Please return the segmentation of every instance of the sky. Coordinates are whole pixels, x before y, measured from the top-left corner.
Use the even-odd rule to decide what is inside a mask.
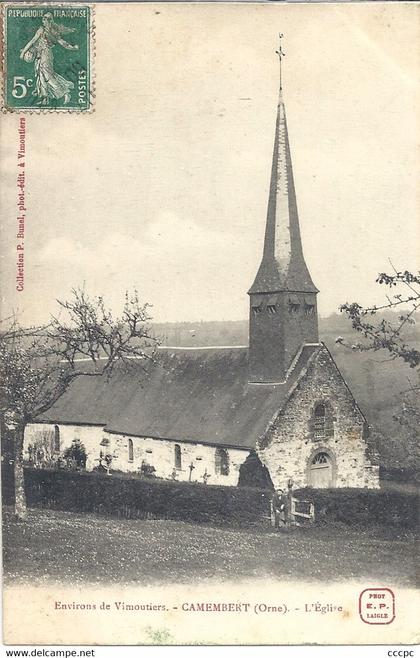
[[[68,299],[72,287],[83,285],[92,295],[101,294],[115,312],[122,306],[125,290],[137,288],[142,300],[152,303],[155,321],[235,320],[248,317],[248,291],[261,259],[267,205],[278,88],[277,33],[284,32],[283,86],[304,252],[313,280],[320,291],[318,298],[320,315],[334,313],[343,302],[380,303],[383,292],[374,281],[378,272],[390,270],[390,260],[397,269],[418,269],[419,244],[418,149],[418,107],[419,7],[414,3],[280,5],[161,4],[96,6],[95,111],[86,116],[63,114],[26,115],[27,145],[27,214],[25,248],[25,290],[15,291],[17,114],[1,116],[2,187],[1,192],[1,315],[16,311],[25,323],[43,322],[56,308],[56,299]]]

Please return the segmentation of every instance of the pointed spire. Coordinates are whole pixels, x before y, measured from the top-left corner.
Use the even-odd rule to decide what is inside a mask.
[[[282,59],[285,55],[282,49],[281,40],[284,35],[280,34],[280,44],[277,52],[280,65],[280,84],[273,157],[263,257],[259,270],[249,293],[258,293],[284,291],[318,292],[311,278],[303,256],[291,158],[285,109],[282,91]]]

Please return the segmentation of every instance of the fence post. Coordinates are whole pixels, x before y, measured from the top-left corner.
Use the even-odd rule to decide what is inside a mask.
[[[310,504],[310,512],[311,522],[314,523],[315,519],[315,509],[314,504],[312,501]]]

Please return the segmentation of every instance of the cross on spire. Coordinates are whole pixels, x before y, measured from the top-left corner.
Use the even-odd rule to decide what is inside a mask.
[[[282,90],[282,59],[285,55],[285,54],[282,48],[282,41],[281,41],[284,36],[283,33],[279,33],[279,46],[277,51],[276,49],[276,54],[277,54],[279,58],[280,72],[280,90]]]

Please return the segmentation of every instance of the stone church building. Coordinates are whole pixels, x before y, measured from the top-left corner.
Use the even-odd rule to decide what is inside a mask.
[[[129,373],[117,367],[109,381],[87,376],[75,380],[69,390],[38,422],[28,426],[25,441],[27,459],[31,460],[39,445],[48,445],[53,458],[57,458],[78,438],[87,451],[86,469],[90,470],[99,464],[105,455],[112,455],[111,469],[128,472],[152,470],[157,477],[204,482],[214,485],[237,485],[241,470],[250,455],[266,468],[275,487],[285,488],[291,478],[295,487],[379,487],[378,469],[367,441],[367,422],[327,348],[318,340],[317,289],[312,280],[303,255],[284,103],[280,85],[263,256],[256,277],[249,291],[249,347],[179,348],[160,348],[157,363],[150,363],[145,374],[137,363]]]

